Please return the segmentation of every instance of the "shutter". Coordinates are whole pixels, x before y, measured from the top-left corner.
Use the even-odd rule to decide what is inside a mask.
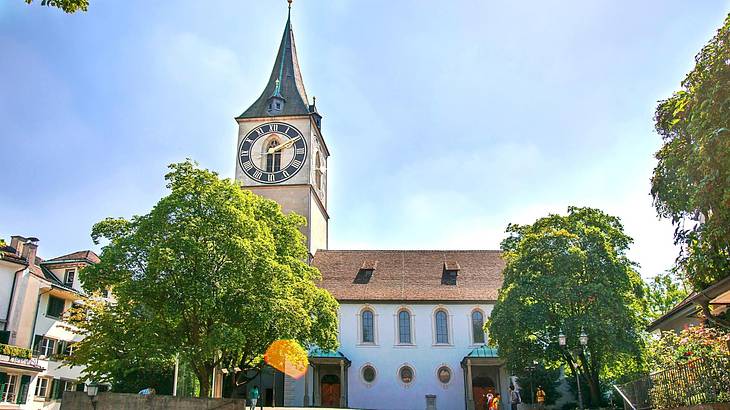
[[[7,374],[5,373],[0,372],[0,401],[2,401],[2,397],[5,390],[5,385],[7,381]]]
[[[12,332],[8,331],[0,331],[0,344],[9,344],[10,333]]]
[[[79,392],[83,392],[85,389],[85,383],[82,383],[80,382],[76,384],[76,388],[75,391]]]
[[[60,356],[65,354],[65,350],[68,342],[59,340],[56,345],[56,351],[55,353]]]
[[[41,343],[43,336],[41,335],[35,335],[33,345],[33,351],[37,356],[40,352],[41,348]]]
[[[59,379],[54,378],[53,380],[52,389],[51,399],[55,400],[61,398],[63,393],[63,385],[64,383]]]
[[[23,375],[21,378],[20,387],[17,397],[16,404],[25,404],[27,400],[28,393],[29,387],[31,380],[31,376],[27,375]]]

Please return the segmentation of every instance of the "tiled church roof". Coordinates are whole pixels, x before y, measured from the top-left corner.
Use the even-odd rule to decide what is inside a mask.
[[[344,301],[496,301],[502,282],[502,272],[504,265],[500,251],[481,250],[317,250],[312,264],[321,271],[323,277],[320,286],[330,291],[337,300]],[[456,285],[441,284],[445,266],[451,267],[458,266]],[[356,283],[355,278],[365,264],[371,266],[376,263],[375,268],[367,283]]]

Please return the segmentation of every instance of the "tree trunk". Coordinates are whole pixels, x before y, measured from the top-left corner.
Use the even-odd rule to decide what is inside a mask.
[[[199,398],[206,398],[210,396],[211,387],[210,382],[210,377],[213,371],[212,367],[206,364],[194,366],[196,375],[198,379],[200,386],[200,391]]]
[[[592,377],[588,376],[590,377],[585,377],[588,379],[588,383],[590,392],[590,403],[592,407],[594,406],[596,407],[601,406],[602,397],[600,389],[599,381],[598,381],[597,377]]]

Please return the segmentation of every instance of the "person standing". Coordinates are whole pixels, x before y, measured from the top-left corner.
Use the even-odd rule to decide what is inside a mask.
[[[257,402],[260,396],[260,394],[259,389],[257,385],[254,385],[250,392],[250,397],[251,405],[250,410],[255,410]]]
[[[510,402],[511,410],[517,410],[518,406],[521,402],[521,399],[519,394],[516,390],[514,386],[515,385],[510,385],[509,389],[510,395]]]
[[[500,405],[501,401],[501,397],[499,393],[496,393],[491,402],[488,408],[490,410],[501,410]]]
[[[536,398],[539,410],[540,409],[544,409],[545,407],[546,394],[545,393],[541,386],[538,386],[538,388],[536,394]]]

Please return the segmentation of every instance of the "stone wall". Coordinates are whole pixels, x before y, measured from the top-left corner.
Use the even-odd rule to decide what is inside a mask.
[[[672,410],[730,410],[730,403],[714,403],[712,404],[704,404],[692,406],[680,407]]]
[[[160,395],[150,396],[142,396],[135,394],[114,393],[106,392],[98,395],[96,401],[96,410],[160,410],[164,409],[187,410],[219,409],[224,410],[246,410],[246,401],[241,399],[217,399],[195,398],[184,398]],[[61,405],[61,410],[94,410],[91,400],[86,392],[76,392],[68,391],[64,393]]]

